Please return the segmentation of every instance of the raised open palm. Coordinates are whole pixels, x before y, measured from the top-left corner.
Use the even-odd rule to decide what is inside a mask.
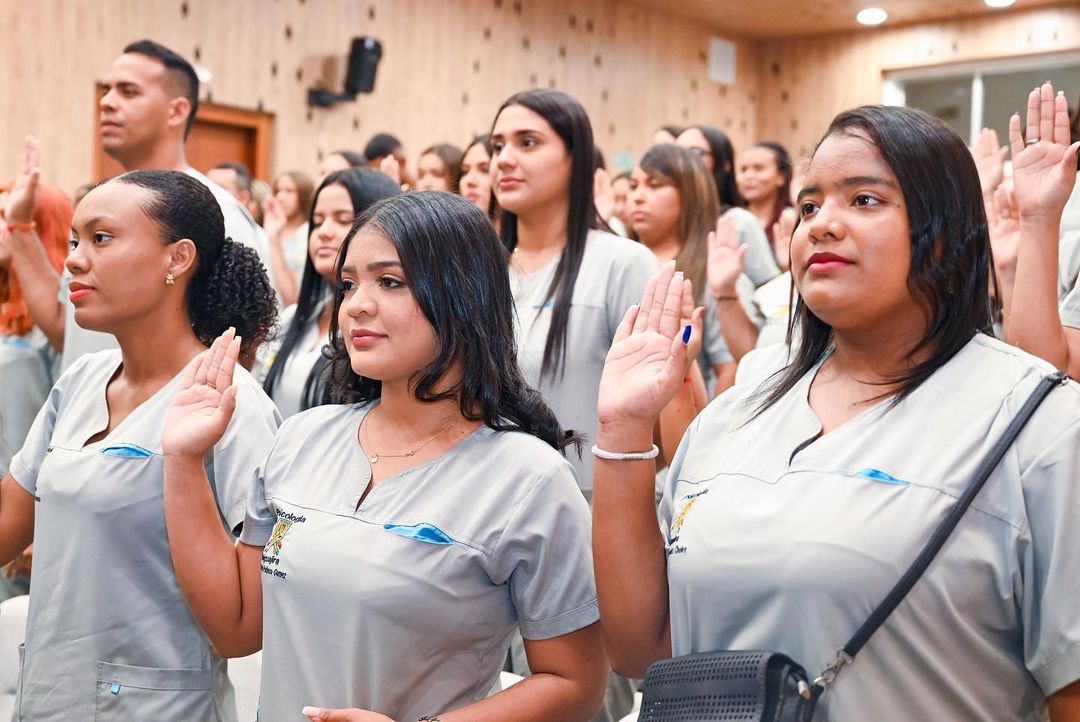
[[[263,201],[262,205],[263,213],[263,228],[269,238],[275,242],[280,242],[282,232],[285,228],[287,223],[287,216],[285,212],[284,207],[278,199],[272,195],[268,195]]]
[[[230,328],[213,342],[209,349],[195,357],[186,367],[179,391],[174,398],[167,417],[162,442],[163,451],[167,455],[194,457],[203,457],[223,436],[235,409],[237,388],[232,384],[233,373],[240,348],[241,339],[235,336],[235,330]]]
[[[1009,136],[1013,162],[1013,178],[1015,199],[1021,220],[1028,218],[1050,221],[1060,214],[1071,193],[1076,178],[1078,142],[1070,145],[1069,114],[1064,94],[1055,95],[1052,84],[1046,83],[1029,93],[1025,137],[1021,135],[1019,114],[1014,114],[1010,120]]]
[[[40,175],[40,150],[38,140],[28,135],[24,143],[24,151],[22,161],[18,172],[5,201],[4,216],[7,222],[20,224],[31,222],[38,198]]]
[[[701,346],[703,307],[694,308],[686,303],[687,296],[692,299],[691,283],[675,270],[673,262],[667,264],[649,281],[640,304],[629,309],[618,329],[606,359],[599,389],[598,414],[601,423],[631,421],[652,423],[678,391],[686,377],[688,366]],[[684,326],[684,316],[688,308],[692,309],[690,323]]]
[[[738,230],[731,215],[725,214],[718,219],[715,230],[709,233],[707,237],[707,280],[710,292],[715,296],[730,296],[736,294],[736,283],[744,268],[744,261],[747,247],[738,243]]]

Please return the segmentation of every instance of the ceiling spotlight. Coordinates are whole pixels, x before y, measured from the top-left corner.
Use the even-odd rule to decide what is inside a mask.
[[[866,8],[858,12],[856,18],[859,23],[865,25],[878,25],[884,22],[888,16],[885,10],[878,8]]]
[[[986,5],[991,8],[1003,8],[1008,7],[1014,4],[1016,0],[984,0]]]

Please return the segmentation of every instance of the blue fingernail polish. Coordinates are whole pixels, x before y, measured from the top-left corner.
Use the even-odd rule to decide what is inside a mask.
[[[688,344],[691,336],[692,330],[692,326],[688,324],[684,328],[682,336],[682,340],[684,345]]]

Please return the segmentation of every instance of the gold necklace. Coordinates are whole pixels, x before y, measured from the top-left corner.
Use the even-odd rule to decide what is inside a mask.
[[[367,458],[371,464],[376,464],[382,458],[405,458],[412,457],[428,445],[438,438],[444,435],[460,423],[460,419],[453,420],[424,441],[418,446],[408,451],[401,453],[379,453],[372,450]],[[361,427],[360,432],[367,435],[366,427]],[[373,418],[374,410],[369,413],[369,419]],[[364,446],[362,439],[361,446]],[[370,438],[368,435],[368,440],[370,443]]]

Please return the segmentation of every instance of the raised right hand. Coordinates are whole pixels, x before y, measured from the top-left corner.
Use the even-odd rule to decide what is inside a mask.
[[[279,200],[272,195],[268,195],[263,201],[262,205],[263,213],[263,228],[270,240],[279,244],[282,240],[282,233],[287,223],[287,217],[283,206]]]
[[[27,224],[33,222],[33,214],[36,207],[39,189],[40,175],[40,150],[38,141],[33,136],[27,136],[24,143],[24,150],[22,162],[14,183],[7,195],[4,212],[5,219],[8,223],[19,224]]]
[[[240,350],[241,339],[235,336],[235,330],[230,328],[215,340],[210,348],[196,356],[186,367],[179,391],[174,398],[168,413],[162,440],[162,447],[165,455],[194,458],[202,458],[223,436],[235,409],[237,389],[232,383],[233,373]]]
[[[983,128],[972,148],[972,153],[980,180],[983,195],[987,196],[995,191],[1001,184],[1004,178],[1004,163],[1009,151],[1007,146],[1001,147],[996,131],[992,129]]]
[[[685,293],[692,295],[691,285],[681,272],[675,273],[675,262],[670,262],[649,280],[640,304],[629,309],[619,327],[607,356],[599,388],[598,417],[601,424],[636,423],[652,424],[679,390],[686,376],[692,344],[700,345],[704,307],[694,309],[689,327],[690,336],[682,323]]]
[[[734,220],[730,214],[724,214],[718,219],[715,230],[707,235],[707,279],[710,291],[714,296],[723,295],[736,295],[736,283],[744,268],[744,261],[747,247],[738,243],[738,231]]]

